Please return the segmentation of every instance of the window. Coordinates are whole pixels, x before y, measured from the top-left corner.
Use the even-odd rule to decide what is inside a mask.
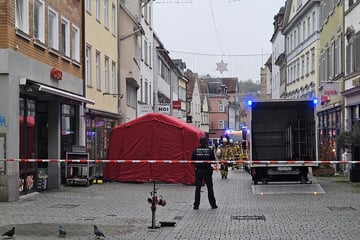
[[[307,36],[309,37],[311,34],[311,18],[309,15],[307,18]]]
[[[311,71],[315,71],[315,48],[313,48],[309,51],[311,51]]]
[[[15,5],[16,5],[15,20],[15,26],[16,28],[21,30],[25,33],[29,34],[29,0],[16,0]]]
[[[61,23],[61,50],[62,54],[66,56],[70,56],[70,43],[69,45],[70,30],[69,21],[63,17],[62,16]]]
[[[149,86],[148,88],[149,85],[147,80],[145,80],[145,88],[144,86],[145,90],[144,89],[145,93],[145,103],[148,104],[149,102],[149,88],[148,90]]]
[[[335,64],[336,71],[335,74],[338,75],[342,73],[342,63],[341,58],[342,54],[342,50],[341,46],[342,46],[341,36],[340,34],[337,38],[336,42],[335,53],[336,54],[335,61],[336,61]]]
[[[330,50],[330,54],[329,71],[330,77],[333,79],[335,75],[335,41],[332,41]]]
[[[107,29],[109,26],[109,0],[104,0],[104,25]]]
[[[116,76],[117,78],[116,73],[116,64],[113,60],[112,65],[112,93],[115,93],[113,94],[117,93],[117,87]]]
[[[109,90],[110,86],[110,82],[109,75],[110,74],[109,69],[110,71],[109,66],[110,68],[109,63],[109,59],[106,55],[105,57],[105,65],[104,69],[105,81],[105,92],[108,93],[109,93],[110,89]]]
[[[301,77],[303,77],[305,73],[305,59],[304,55],[302,56],[301,57]]]
[[[127,105],[130,107],[136,108],[137,98],[137,91],[136,87],[132,84],[127,84],[126,87],[126,95]]]
[[[144,50],[143,48],[144,56],[143,56],[145,64],[148,65],[148,44],[146,39],[144,38],[143,44]]]
[[[141,76],[140,81],[140,101],[143,102],[144,102],[143,99],[143,79]]]
[[[72,33],[71,38],[72,42],[71,55],[72,59],[78,62],[80,62],[80,37],[79,28],[73,25],[72,28]]]
[[[33,21],[34,29],[34,39],[38,40],[44,43],[45,41],[45,35],[44,31],[45,27],[45,19],[44,10],[45,12],[44,2],[40,0],[35,0],[34,3],[34,13],[33,17],[34,17]]]
[[[92,85],[92,60],[91,47],[92,46],[88,45],[86,47],[86,77],[85,75],[87,85],[91,87]]]
[[[96,0],[96,20],[100,21],[100,0]]]
[[[309,52],[306,52],[306,73],[307,75],[310,71],[310,59]]]
[[[116,28],[116,15],[117,17],[116,10],[116,6],[113,4],[112,3],[111,22],[112,32],[115,36],[117,31]]]
[[[316,14],[315,10],[312,14],[312,32],[315,32],[316,28]]]
[[[151,43],[149,43],[148,52],[149,50],[148,59],[148,65],[151,69],[152,65],[152,48]]]
[[[90,13],[91,13],[91,4],[92,0],[86,0],[86,11]]]
[[[302,36],[303,40],[303,42],[306,38],[306,20],[304,20],[302,25],[303,31],[302,29],[303,38]]]
[[[218,123],[218,129],[224,129],[225,127],[224,120],[219,120]]]
[[[101,90],[101,71],[100,73],[101,68],[100,63],[101,65],[100,58],[100,52],[98,51],[96,51],[96,84],[97,90]]]
[[[53,10],[50,8],[49,7],[48,14],[48,46],[53,49],[58,50],[58,13]]]
[[[224,112],[225,109],[224,108],[223,102],[220,100],[219,99],[218,110],[220,112]]]

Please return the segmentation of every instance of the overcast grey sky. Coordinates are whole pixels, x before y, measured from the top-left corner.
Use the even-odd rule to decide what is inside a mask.
[[[154,5],[153,27],[156,33],[167,50],[169,50],[172,58],[181,58],[186,62],[187,68],[201,75],[209,74],[214,77],[238,77],[242,82],[251,79],[255,82],[259,82],[260,78],[260,69],[269,57],[271,53],[272,49],[270,40],[273,33],[273,18],[278,12],[280,8],[285,5],[285,0],[155,0]],[[216,71],[217,65],[222,59],[227,65],[227,70],[221,74],[220,71]],[[187,3],[175,3],[177,2],[189,2]]]

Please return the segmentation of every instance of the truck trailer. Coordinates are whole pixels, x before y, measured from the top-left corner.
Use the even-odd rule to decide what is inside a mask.
[[[246,138],[248,145],[248,160],[246,168],[251,175],[254,184],[281,181],[298,181],[301,183],[310,183],[309,178],[310,168],[318,165],[317,140],[315,114],[317,100],[300,100],[280,99],[282,100],[250,101],[247,102],[247,106],[248,128]]]

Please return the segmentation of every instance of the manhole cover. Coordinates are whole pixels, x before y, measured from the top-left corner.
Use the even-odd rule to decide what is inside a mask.
[[[345,207],[328,207],[330,210],[335,211],[356,211],[358,210],[352,207],[347,206]]]
[[[256,220],[254,221],[261,220],[266,221],[266,219],[264,215],[260,216],[259,216],[253,215],[255,216],[232,216],[231,215],[230,220],[239,220],[237,221],[244,220],[248,220],[246,221],[252,220]]]
[[[57,204],[55,205],[50,206],[50,208],[64,208],[69,209],[74,208],[80,205],[70,204]]]

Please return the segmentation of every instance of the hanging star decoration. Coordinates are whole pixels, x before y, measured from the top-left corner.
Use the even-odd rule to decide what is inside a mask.
[[[216,63],[217,66],[216,71],[218,71],[222,74],[224,71],[228,71],[227,68],[228,63],[224,63],[224,62],[222,59],[220,63]]]

